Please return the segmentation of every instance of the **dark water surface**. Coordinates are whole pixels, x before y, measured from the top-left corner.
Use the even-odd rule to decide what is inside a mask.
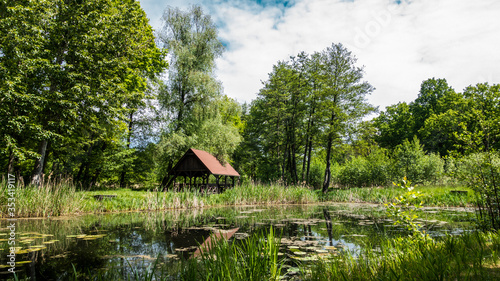
[[[328,204],[322,205],[254,207],[212,208],[208,209],[90,215],[63,218],[41,219],[19,219],[16,223],[15,237],[16,257],[16,272],[22,277],[31,277],[31,280],[67,280],[77,272],[89,275],[112,268],[123,272],[124,277],[133,268],[137,270],[144,270],[157,260],[166,268],[175,269],[181,259],[195,256],[198,246],[204,243],[211,234],[221,235],[233,241],[242,240],[254,233],[267,230],[272,226],[281,237],[281,251],[292,259],[303,260],[312,259],[316,256],[342,252],[348,250],[355,253],[367,245],[373,248],[382,237],[396,234],[401,231],[393,226],[391,221],[384,218],[384,207],[380,205],[364,204]],[[469,229],[470,212],[460,209],[446,209],[434,208],[424,210],[420,215],[421,222],[431,235],[459,234]],[[9,239],[10,231],[7,227],[10,222],[0,219],[0,279],[12,278],[12,274],[8,272]]]

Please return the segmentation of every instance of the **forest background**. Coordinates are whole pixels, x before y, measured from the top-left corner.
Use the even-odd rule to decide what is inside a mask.
[[[416,183],[455,184],[463,175],[471,172],[470,162],[484,161],[498,166],[496,152],[500,140],[499,86],[480,82],[458,92],[443,79],[433,78],[423,81],[417,98],[409,103],[401,102],[380,111],[365,100],[374,89],[363,77],[363,70],[352,53],[339,42],[311,54],[302,52],[287,60],[276,63],[255,100],[248,104],[240,104],[223,94],[222,85],[214,76],[215,60],[223,54],[224,47],[218,39],[215,23],[196,5],[185,11],[168,7],[163,16],[163,29],[154,34],[144,12],[136,1],[99,0],[95,1],[2,1],[0,5],[0,166],[2,175],[14,174],[26,184],[40,185],[44,182],[70,179],[83,189],[127,187],[154,188],[162,184],[168,171],[189,147],[206,150],[223,162],[228,161],[242,176],[241,181],[305,185],[325,191],[333,187],[385,186],[405,176]]]

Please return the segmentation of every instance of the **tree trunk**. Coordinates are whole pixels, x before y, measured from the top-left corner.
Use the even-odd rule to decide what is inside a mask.
[[[38,153],[40,156],[35,162],[34,171],[33,169],[32,175],[31,184],[38,186],[41,184],[42,180],[43,167],[46,155],[48,140],[44,139],[46,140],[42,140],[39,146]]]
[[[308,143],[309,143],[308,138],[308,136],[306,136],[306,142],[304,148],[303,160],[302,167],[301,176],[301,180],[302,182],[305,181],[305,174],[307,159]]]
[[[329,137],[327,147],[326,166],[324,179],[323,186],[323,190],[322,188],[323,193],[326,193],[328,190],[330,184],[331,176],[330,165],[331,167],[331,159],[330,161],[331,156],[332,142],[333,142],[331,137]]]
[[[335,113],[332,113],[331,119],[330,122],[330,131],[328,134],[327,148],[326,163],[325,175],[323,185],[323,190],[322,188],[323,193],[327,193],[330,184],[331,176],[330,165],[331,167],[331,153],[333,142],[333,132],[332,132],[334,124],[335,118]]]
[[[311,162],[312,146],[312,136],[310,136],[309,145],[308,154],[306,175],[306,179],[305,179],[308,184],[310,180],[310,166]]]
[[[13,174],[14,172],[14,164],[15,156],[13,151],[12,148],[10,150],[8,163],[7,170],[8,174]]]
[[[133,117],[134,111],[131,111],[129,117],[128,135],[127,138],[127,150],[131,149],[130,148],[131,139],[133,122]],[[125,183],[126,173],[127,168],[124,166],[122,169],[122,171],[120,177],[120,188],[124,188],[125,187]]]
[[[51,144],[52,143],[48,142],[46,149],[44,160],[42,168],[42,174],[46,174],[46,169],[48,160],[49,160],[51,148]]]
[[[315,110],[314,105],[314,103],[310,103],[312,108],[309,114],[309,118],[308,125],[306,133],[306,145],[304,153],[304,159],[302,175],[302,180],[309,184],[309,175],[311,158],[312,146],[312,130],[314,125],[314,121],[313,118]],[[305,178],[304,175],[304,170],[305,172]]]
[[[81,182],[81,177],[83,173],[83,172],[87,167],[89,162],[90,156],[92,152],[94,145],[95,144],[89,144],[89,147],[87,151],[86,156],[83,160],[81,164],[77,175],[75,179],[75,182]]]

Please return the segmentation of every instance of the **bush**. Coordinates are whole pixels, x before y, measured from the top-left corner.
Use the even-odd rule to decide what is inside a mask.
[[[405,177],[413,179],[414,182],[418,183],[431,182],[435,182],[444,175],[444,160],[442,160],[438,154],[432,154],[426,155],[417,137],[415,137],[412,142],[405,140],[402,144],[397,146],[394,153],[393,162],[394,163],[392,177],[394,179]]]
[[[321,187],[323,182],[326,165],[321,160],[317,158],[313,158],[311,164],[308,182],[310,186],[314,187],[315,189]]]
[[[366,157],[360,157],[362,156],[355,157],[350,160],[343,166],[340,169],[337,176],[337,180],[341,185],[350,187],[357,186],[355,187],[386,185],[389,181],[389,167],[390,169],[389,159],[382,150],[376,150]]]
[[[457,168],[457,176],[462,183],[474,190],[476,197],[477,212],[479,220],[480,226],[487,229],[500,229],[500,154],[497,152],[490,152],[486,153],[476,153],[468,156],[462,159]]]

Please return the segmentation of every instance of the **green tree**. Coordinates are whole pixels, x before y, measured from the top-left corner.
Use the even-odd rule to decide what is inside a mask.
[[[418,97],[410,105],[410,110],[415,120],[413,132],[420,138],[418,132],[424,125],[427,118],[434,114],[439,115],[447,110],[448,104],[440,102],[440,100],[447,96],[453,95],[455,92],[453,88],[449,86],[445,79],[437,79],[433,78],[422,82]]]
[[[393,179],[397,178],[406,177],[414,179],[414,181],[419,183],[430,182],[434,182],[444,173],[444,161],[436,154],[426,154],[418,138],[415,135],[412,141],[404,140],[403,144],[397,146],[394,152],[393,157],[394,164]]]
[[[182,128],[184,120],[197,105],[204,103],[221,93],[221,85],[214,77],[215,60],[222,55],[224,47],[217,37],[218,33],[216,26],[209,15],[204,14],[200,6],[191,6],[188,11],[182,11],[178,8],[168,7],[162,17],[164,25],[159,35],[161,43],[170,53],[170,67],[166,86],[161,93],[161,99],[164,106],[173,117],[173,130],[178,131]]]
[[[329,187],[331,179],[331,160],[334,141],[339,141],[345,130],[348,123],[354,122],[372,111],[373,107],[367,103],[365,97],[373,91],[373,87],[367,81],[362,81],[363,77],[363,68],[355,66],[357,60],[354,55],[341,44],[334,44],[321,53],[321,65],[319,76],[321,87],[320,92],[319,113],[321,117],[320,123],[324,128],[323,142],[326,153],[326,163],[325,174],[323,184],[323,192],[327,191]]]
[[[38,92],[44,89],[39,85],[45,85],[48,76],[41,74],[50,66],[47,60],[48,52],[47,47],[48,39],[42,31],[49,28],[49,23],[54,12],[54,9],[49,1],[12,1],[2,0],[0,4],[0,90],[1,94],[0,101],[0,142],[2,158],[7,158],[7,173],[13,173],[15,161],[24,161],[27,157],[34,158],[37,153],[32,149],[30,141],[34,138],[42,138],[47,136],[37,121],[35,116],[39,101]]]
[[[160,154],[157,158],[159,167],[158,173],[163,177],[162,182],[166,184],[166,175],[176,161],[188,148],[192,147],[205,150],[216,155],[220,161],[228,161],[240,139],[238,125],[234,123],[234,119],[239,119],[240,110],[235,110],[234,100],[229,101],[222,93],[222,88],[220,82],[216,80],[214,75],[215,61],[222,54],[224,47],[217,37],[217,28],[209,15],[204,14],[200,6],[191,6],[188,11],[182,11],[177,8],[168,7],[163,16],[164,25],[159,35],[162,46],[170,51],[170,64],[168,79],[158,95],[162,106],[170,118],[168,127],[163,132],[159,146]],[[220,105],[226,101],[225,105],[232,108],[231,110]]]
[[[414,121],[412,113],[410,111],[410,106],[405,102],[400,102],[400,103],[386,107],[386,110],[381,112],[378,117],[374,118],[374,126],[378,129],[378,133],[375,138],[378,144],[382,147],[390,149],[394,149],[397,145],[402,144],[404,140],[412,139],[414,134],[413,130],[414,126]]]
[[[245,147],[240,149],[249,151],[254,150],[250,155],[258,155],[260,178],[266,181],[273,180],[280,180],[287,184],[294,184],[305,178],[306,162],[310,162],[307,157],[311,155],[308,148],[312,146],[312,139],[311,135],[313,131],[311,112],[307,107],[311,92],[310,83],[310,73],[309,69],[310,57],[304,53],[300,53],[297,57],[293,57],[288,61],[280,61],[274,67],[257,98],[252,104],[245,132],[246,138]],[[250,138],[259,144],[249,144]],[[302,159],[302,173],[300,173],[300,163]],[[303,158],[299,158],[303,150]]]
[[[1,9],[6,16],[2,18],[2,40],[8,28],[10,44],[2,44],[2,53],[1,68],[10,70],[1,74],[5,76],[5,81],[14,81],[0,85],[11,93],[6,98],[7,106],[20,108],[16,116],[10,116],[14,120],[21,120],[16,127],[24,129],[25,147],[37,153],[32,175],[32,183],[39,184],[49,154],[48,148],[61,148],[63,143],[87,147],[86,154],[92,155],[91,146],[99,147],[102,152],[119,136],[118,132],[126,129],[125,123],[129,112],[134,111],[143,98],[147,85],[147,80],[161,71],[166,66],[163,59],[164,54],[156,47],[153,34],[145,14],[137,1],[98,0],[94,1],[51,0],[47,1],[3,1]],[[13,61],[30,67],[19,72],[12,68]],[[15,143],[16,137],[14,133],[8,141]],[[26,31],[33,36],[24,37]],[[27,135],[29,130],[37,133]],[[75,143],[72,139],[77,139],[80,143]]]
[[[462,140],[467,146],[466,152],[477,152],[481,151],[486,152],[500,149],[500,84],[494,85],[490,85],[487,83],[481,83],[474,86],[470,86],[466,88],[463,94],[466,101],[466,110],[462,112],[466,116],[467,122],[462,123],[462,127],[464,131],[458,138]]]
[[[342,143],[347,133],[347,128],[373,109],[365,100],[364,96],[372,91],[372,87],[367,83],[362,81],[362,69],[354,66],[356,59],[340,44],[327,49],[323,52],[308,55],[303,52],[287,61],[280,61],[274,67],[257,98],[252,104],[244,132],[245,138],[241,150],[252,151],[246,153],[255,165],[257,178],[264,180],[281,180],[286,184],[292,184],[302,181],[310,183],[311,163],[315,163],[315,172],[320,165],[318,161],[313,161],[313,157],[320,155],[320,151],[325,150],[326,168],[324,184],[329,185],[331,176],[330,169],[334,142]]]

